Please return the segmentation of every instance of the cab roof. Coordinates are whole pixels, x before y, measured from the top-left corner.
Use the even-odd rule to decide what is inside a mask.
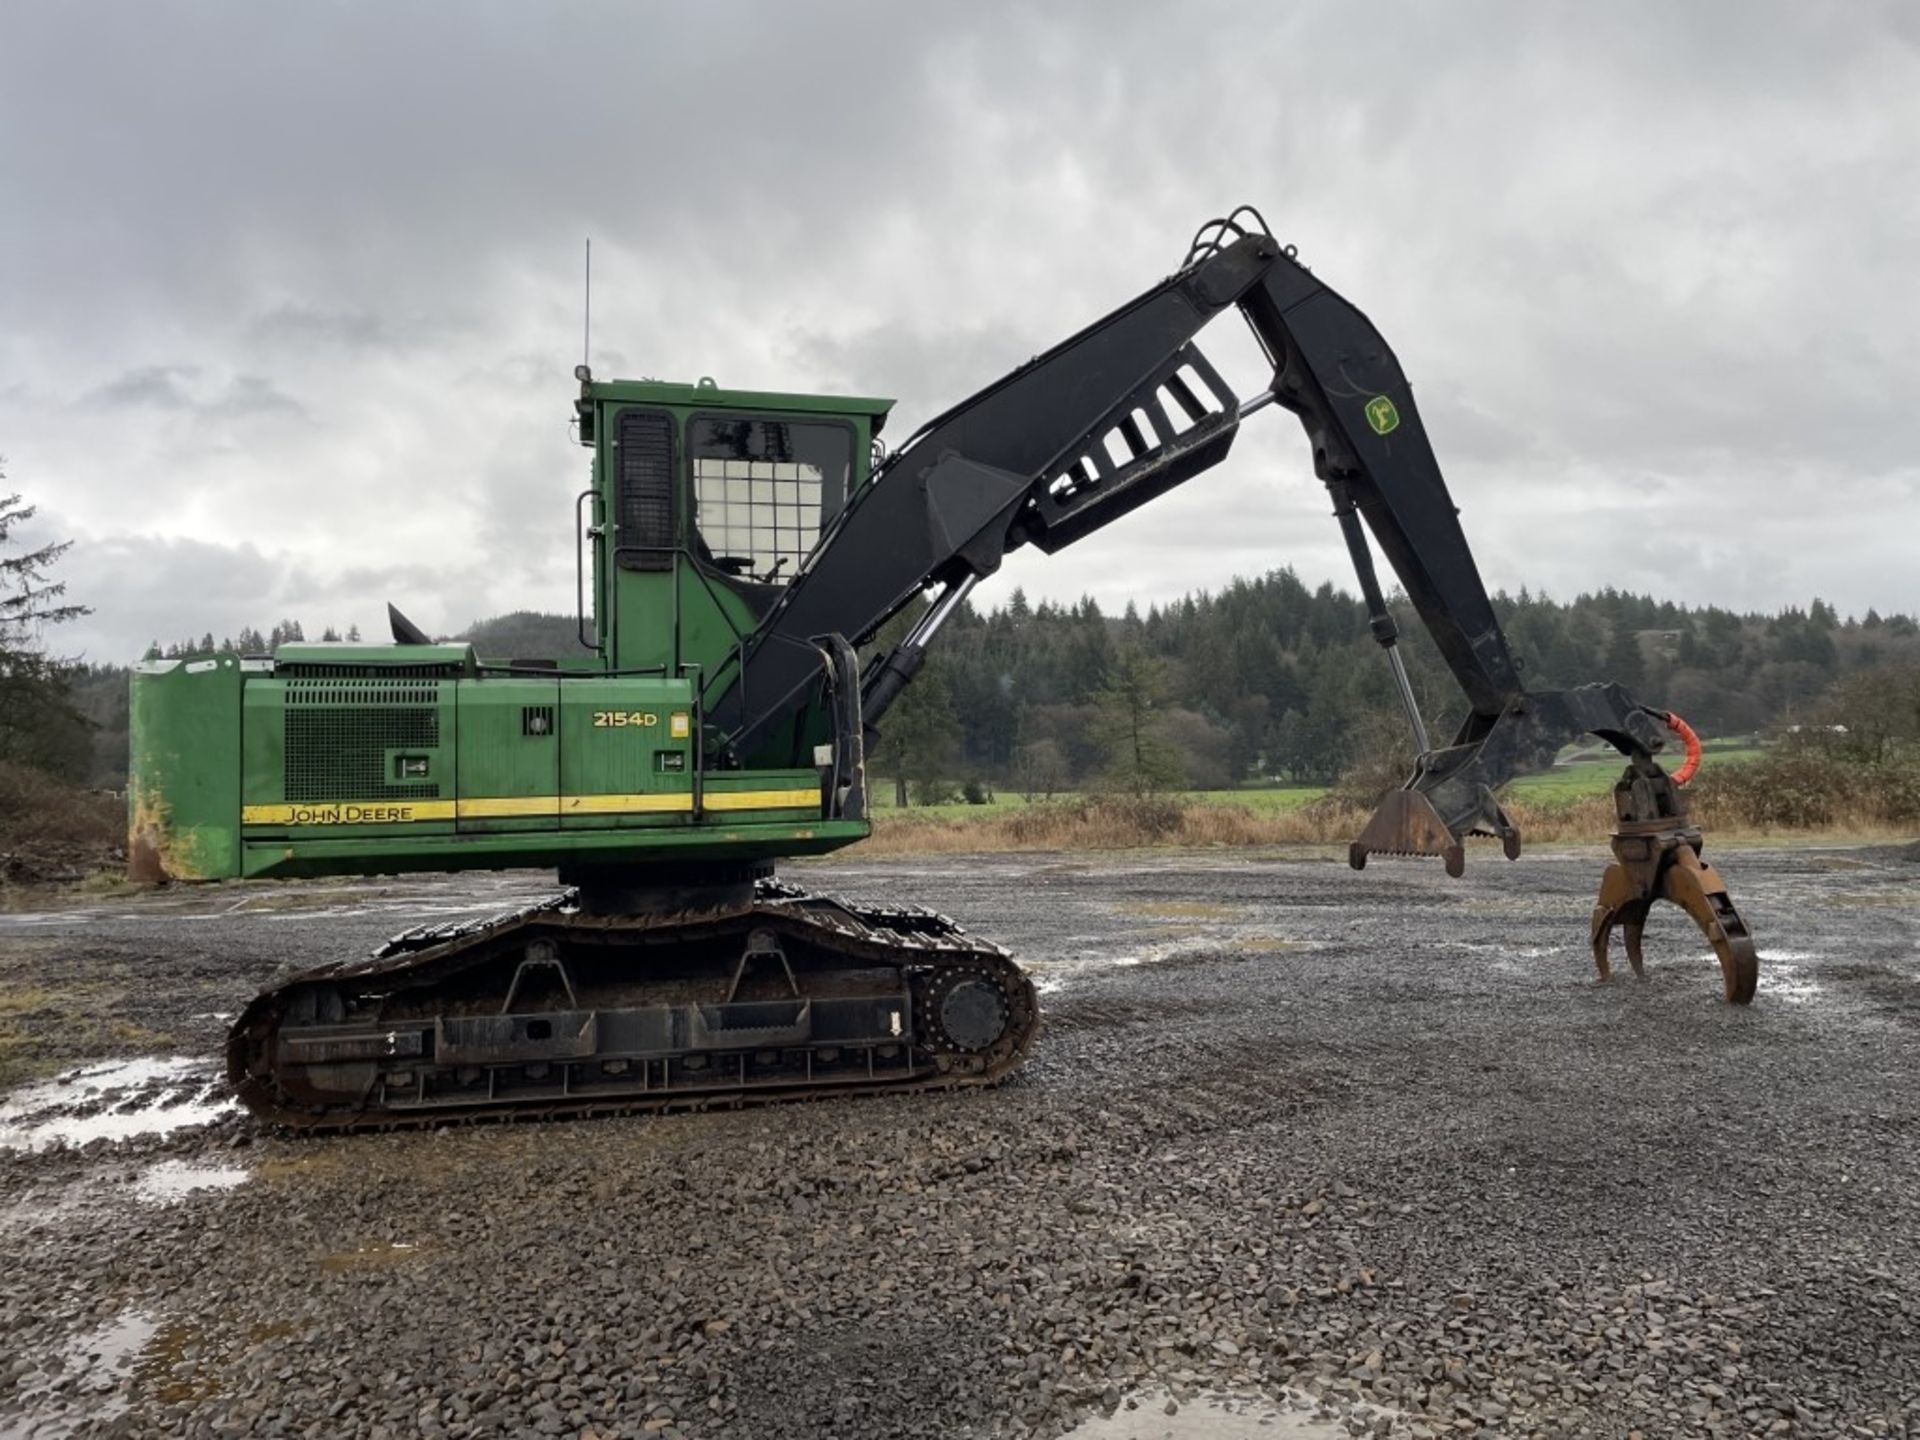
[[[871,432],[877,435],[896,400],[890,398],[788,393],[721,388],[709,378],[693,384],[648,380],[587,380],[582,383],[582,400],[721,409],[743,409],[843,415],[871,416]]]

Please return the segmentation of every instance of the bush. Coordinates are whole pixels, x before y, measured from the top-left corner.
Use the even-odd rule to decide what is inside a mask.
[[[962,788],[962,798],[967,805],[984,805],[992,803],[992,795],[987,785],[980,779],[974,778],[966,781]]]
[[[1397,713],[1369,712],[1353,729],[1348,741],[1351,760],[1325,798],[1338,804],[1371,810],[1390,792],[1401,787],[1412,774],[1415,760],[1414,744],[1406,723]]]
[[[1180,835],[1189,807],[1177,799],[1153,795],[1099,794],[1061,803],[1032,805],[1009,815],[1006,827],[1007,837],[1016,847],[1092,845],[1098,847],[1163,843]]]
[[[1796,746],[1776,751],[1749,763],[1708,767],[1689,791],[1693,810],[1711,824],[1752,826],[1763,829],[1905,826],[1920,824],[1920,757],[1901,755],[1877,762],[1860,762],[1818,746]]]
[[[925,779],[914,782],[912,789],[913,802],[920,806],[936,806],[954,803],[959,797],[960,792],[951,781],[943,779]]]
[[[26,766],[0,760],[0,879],[32,881],[75,878],[123,860],[126,826],[125,801],[114,795],[72,787]]]

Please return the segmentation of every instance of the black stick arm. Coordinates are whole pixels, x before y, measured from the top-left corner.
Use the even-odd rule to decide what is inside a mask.
[[[1426,433],[1410,386],[1391,348],[1363,313],[1284,254],[1240,303],[1275,366],[1273,396],[1299,418],[1312,446],[1316,474],[1333,489],[1337,503],[1350,495],[1469,701],[1475,718],[1483,727],[1524,690]]]
[[[803,569],[741,648],[739,665],[721,668],[705,696],[707,713],[736,758],[748,759],[818,692],[821,668],[817,637],[838,633],[861,645],[917,595],[941,586],[940,612],[1023,543],[1052,554],[1222,461],[1243,419],[1272,399],[1298,417],[1310,440],[1316,472],[1335,494],[1336,510],[1358,509],[1469,701],[1470,713],[1455,746],[1484,740],[1525,694],[1400,364],[1370,321],[1263,232],[1213,246],[1132,301],[928,423],[848,502]],[[1193,341],[1205,324],[1237,305],[1275,367],[1271,392],[1242,403]],[[867,723],[873,724],[916,673],[937,621],[878,662],[867,685]],[[1369,560],[1359,578],[1374,598]],[[1633,722],[1621,715],[1612,728],[1626,734]]]
[[[1357,861],[1370,851],[1449,854],[1449,867],[1458,863],[1460,837],[1475,833],[1499,837],[1517,855],[1520,837],[1495,796],[1499,787],[1515,775],[1550,764],[1559,747],[1587,732],[1601,737],[1650,774],[1667,737],[1663,713],[1649,709],[1617,684],[1595,684],[1562,691],[1527,693],[1489,599],[1403,371],[1383,337],[1358,309],[1285,256],[1240,303],[1275,364],[1274,399],[1298,416],[1312,444],[1316,471],[1332,492],[1379,641],[1391,651],[1393,634],[1352,509],[1364,518],[1470,704],[1470,713],[1452,745],[1423,752],[1407,785],[1386,803],[1354,848]],[[1419,732],[1417,713],[1403,684],[1403,698]]]

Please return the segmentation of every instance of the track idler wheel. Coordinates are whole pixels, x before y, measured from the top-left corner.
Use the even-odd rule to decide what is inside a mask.
[[[1611,978],[1609,952],[1611,935],[1616,926],[1623,928],[1629,963],[1637,977],[1644,978],[1642,943],[1645,922],[1654,901],[1667,900],[1683,908],[1694,920],[1714,950],[1721,966],[1727,1002],[1741,1004],[1751,1003],[1757,987],[1757,954],[1752,936],[1733,905],[1719,874],[1701,857],[1698,831],[1669,830],[1663,833],[1617,833],[1611,841],[1616,858],[1604,874],[1592,921],[1592,946],[1600,981]]]
[[[1012,1046],[1025,1045],[1036,1019],[1032,981],[1022,972],[1009,968],[963,962],[923,973],[916,982],[916,1006],[921,1044],[934,1055],[936,1064],[943,1073],[963,1075],[985,1071],[1002,1062]]]

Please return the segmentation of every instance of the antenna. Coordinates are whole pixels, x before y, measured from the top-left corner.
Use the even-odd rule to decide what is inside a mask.
[[[583,320],[583,367],[588,366],[590,361],[591,301],[591,240],[590,236],[585,239],[584,315]]]

